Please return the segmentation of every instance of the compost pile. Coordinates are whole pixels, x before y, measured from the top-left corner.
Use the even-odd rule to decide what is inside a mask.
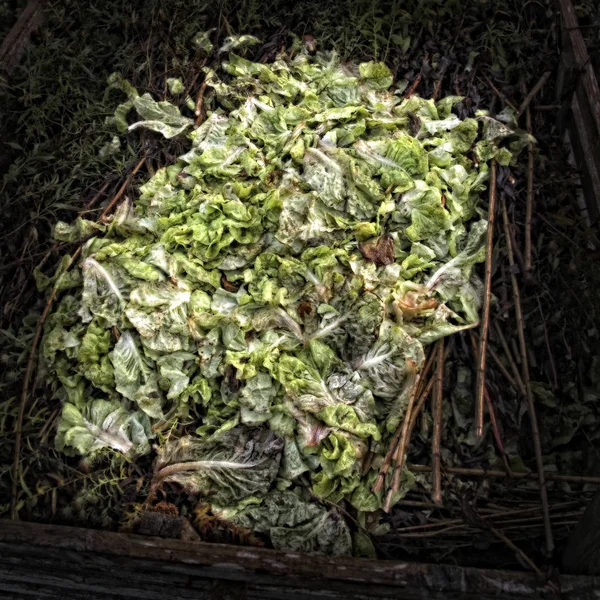
[[[342,554],[353,552],[349,527],[331,505],[343,500],[363,527],[367,513],[392,507],[421,477],[405,469],[402,456],[384,462],[393,436],[402,427],[409,404],[425,393],[421,379],[428,346],[438,339],[478,325],[483,286],[473,266],[485,260],[486,214],[482,202],[491,158],[506,166],[530,138],[516,127],[510,108],[494,119],[481,110],[472,118],[459,118],[460,95],[434,100],[401,93],[384,63],[342,64],[334,53],[310,54],[299,41],[268,65],[249,61],[237,53],[255,39],[243,35],[226,41],[219,68],[206,70],[199,126],[175,106],[138,91],[116,74],[108,82],[128,95],[111,120],[120,132],[147,128],[167,138],[186,135],[188,151],[144,183],[136,200],[125,198],[112,214],[97,222],[80,218],[73,224],[58,222],[54,235],[58,241],[81,242],[81,254],[65,257],[53,278],[38,273],[39,288],[53,286],[60,296],[44,328],[40,357],[50,386],[63,408],[55,443],[60,452],[85,456],[110,449],[133,461],[144,455],[156,455],[151,498],[172,482],[210,505],[214,514],[267,536],[274,547]],[[185,90],[175,78],[168,83],[176,96]]]

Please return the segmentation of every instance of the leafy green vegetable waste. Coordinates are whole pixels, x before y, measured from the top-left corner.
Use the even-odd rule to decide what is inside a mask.
[[[221,50],[225,60],[218,69],[206,68],[205,121],[198,127],[174,105],[139,93],[116,74],[108,83],[128,95],[111,120],[119,131],[149,129],[166,137],[187,136],[190,149],[170,166],[157,171],[141,188],[137,201],[125,200],[105,226],[80,219],[74,224],[57,223],[56,238],[84,244],[80,260],[70,271],[68,259],[53,278],[38,276],[39,287],[54,285],[62,294],[45,327],[41,355],[56,398],[64,404],[55,447],[66,453],[86,455],[107,447],[132,459],[158,447],[153,488],[172,482],[212,503],[214,510],[268,536],[276,547],[341,554],[352,552],[350,529],[330,504],[344,501],[359,515],[381,509],[382,495],[371,490],[391,437],[402,420],[427,344],[477,324],[483,289],[473,265],[483,261],[487,221],[479,199],[486,188],[489,159],[508,164],[512,149],[523,147],[523,133],[515,130],[510,113],[502,123],[484,114],[462,119],[454,111],[464,98],[453,96],[436,101],[413,96],[405,99],[394,87],[392,74],[384,63],[341,64],[334,53],[307,54],[298,43],[271,64],[254,63],[233,52],[241,46],[232,37]],[[405,471],[397,500],[414,484],[414,477]],[[168,84],[180,94],[177,81]],[[323,508],[313,498],[327,500]]]

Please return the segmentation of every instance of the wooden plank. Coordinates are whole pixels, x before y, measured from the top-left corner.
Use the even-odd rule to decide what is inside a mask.
[[[594,138],[593,133],[587,125],[589,114],[582,108],[581,93],[574,93],[571,104],[572,122],[569,128],[569,136],[578,168],[581,175],[582,186],[589,216],[591,222],[596,222],[600,214],[600,146]]]
[[[563,555],[563,566],[567,572],[596,575],[600,575],[600,493],[598,493],[589,505],[575,528],[571,534]]]
[[[103,598],[164,598],[167,589],[169,599],[211,598],[259,598],[263,599],[316,598],[331,599],[402,598],[408,600],[441,600],[447,598],[470,600],[506,599],[527,600],[552,597],[549,588],[529,573],[463,568],[447,565],[435,565],[312,555],[266,549],[180,541],[67,527],[1,520],[0,525],[0,598],[26,598],[76,599],[88,597]],[[600,578],[570,577],[561,578],[562,600],[596,600],[595,590],[600,589]]]
[[[29,42],[31,34],[38,29],[43,21],[43,7],[46,0],[30,0],[21,14],[19,18],[6,37],[0,46],[0,70],[9,75],[18,63],[22,52]]]
[[[600,131],[600,90],[590,57],[583,37],[580,30],[574,7],[571,0],[560,0],[561,11],[565,26],[569,36],[576,65],[580,72],[580,76],[590,105],[590,108],[597,132]]]

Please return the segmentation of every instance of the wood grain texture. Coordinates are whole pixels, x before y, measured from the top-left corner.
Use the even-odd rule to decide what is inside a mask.
[[[414,600],[462,599],[466,600],[511,599],[525,600],[553,598],[551,590],[532,574],[390,561],[377,561],[342,557],[334,558],[264,549],[178,541],[68,527],[1,520],[0,525],[0,598],[19,598],[78,599],[138,598],[158,600],[238,598],[263,599],[320,598],[333,600],[379,598]],[[600,586],[600,578],[570,577],[561,579],[562,599],[567,600],[591,600]]]
[[[566,572],[593,575],[600,575],[600,493],[597,493],[571,534],[563,555],[563,566]]]
[[[590,104],[591,113],[598,131],[600,131],[600,89],[598,83],[583,36],[580,30],[578,21],[573,4],[571,0],[560,0],[560,5],[562,17],[569,36],[577,68],[580,70],[580,74],[581,80]]]
[[[570,141],[581,176],[584,194],[591,222],[595,222],[600,216],[600,187],[599,183],[600,163],[600,88],[583,36],[580,30],[572,0],[559,0],[563,24],[562,38],[561,62],[557,78],[557,96],[562,104],[558,117],[559,131],[569,130]]]
[[[46,0],[30,0],[24,9],[19,18],[7,35],[0,46],[0,70],[9,75],[17,64],[25,47],[29,42],[31,34],[40,27],[43,21],[43,7]]]

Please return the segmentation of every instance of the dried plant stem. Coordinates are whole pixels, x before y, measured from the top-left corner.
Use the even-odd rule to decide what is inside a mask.
[[[512,372],[515,380],[519,387],[519,391],[525,396],[526,392],[524,384],[521,375],[510,350],[509,346],[503,333],[497,321],[495,321],[494,324],[496,333],[500,341]]]
[[[525,231],[525,247],[524,254],[525,270],[530,271],[532,267],[532,252],[531,229],[533,208],[534,194],[533,186],[534,178],[534,153],[533,144],[530,139],[528,143],[528,160],[527,183],[527,197],[526,208]],[[528,134],[532,136],[532,123],[530,107],[526,107],[526,126]],[[522,90],[525,94],[525,85],[522,81]]]
[[[10,513],[12,521],[18,519],[17,499],[18,493],[18,483],[20,479],[20,456],[23,420],[27,402],[29,386],[32,377],[37,348],[41,335],[44,323],[47,318],[57,293],[57,288],[53,287],[36,328],[32,342],[24,378],[16,426],[15,437],[15,444],[13,460],[12,475],[11,506]],[[72,265],[82,250],[80,246],[74,253],[71,258]]]
[[[404,97],[406,98],[410,98],[415,92],[419,85],[422,77],[422,73],[420,71],[419,73],[407,91]]]
[[[202,122],[203,112],[202,107],[202,103],[207,84],[206,80],[204,80],[201,85],[197,98],[195,106],[195,126],[198,127]]]
[[[557,372],[551,348],[547,329],[546,322],[543,312],[539,295],[536,296],[539,310],[543,326],[544,331],[545,343],[551,368],[553,380],[553,384],[554,390],[558,388]]]
[[[529,509],[523,509],[511,510],[479,515],[480,519],[486,521],[494,521],[498,519],[504,519],[508,517],[513,517],[531,515],[529,518],[537,518],[536,513],[540,511],[540,507],[539,506]],[[452,519],[450,520],[441,520],[436,522],[410,526],[398,529],[395,531],[402,533],[426,530],[454,525],[464,524],[464,519]],[[580,513],[569,512],[565,514],[554,514],[553,518],[560,519]],[[564,503],[555,505],[551,508],[555,509],[564,508],[565,506],[572,505],[572,503]],[[510,521],[503,521],[494,524],[502,526],[506,523],[510,523]],[[540,514],[539,518],[542,518]]]
[[[411,421],[409,425],[409,437],[416,424],[416,421],[427,399],[433,388],[435,381],[435,377],[432,377],[421,393],[417,402],[414,407],[413,412],[411,416]]]
[[[433,405],[432,409],[433,419],[432,452],[432,465],[433,469],[432,488],[432,501],[438,505],[442,505],[441,478],[441,443],[442,421],[443,382],[444,362],[444,340],[442,337],[437,344],[437,361],[435,379],[435,393],[433,397]]]
[[[493,431],[495,440],[499,451],[502,456],[506,471],[509,476],[512,476],[512,472],[510,466],[507,455],[504,448],[497,423],[496,415],[490,394],[486,386],[484,394]],[[473,345],[474,355],[477,356],[477,346],[474,335],[470,337]],[[506,378],[511,378],[505,370],[502,364],[496,356],[496,360],[498,361],[498,365],[503,367]]]
[[[524,331],[524,325],[519,286],[514,270],[515,262],[510,233],[510,227],[505,199],[501,199],[505,238],[509,262],[511,269],[511,277],[521,354],[522,366],[522,372],[525,386],[535,454],[538,474],[540,496],[544,517],[544,523],[546,550],[548,554],[552,553],[554,546],[552,531],[549,515],[546,482],[543,467],[543,460],[537,416],[529,378],[528,357]]]
[[[110,183],[110,179],[109,181],[106,181],[100,189],[93,197],[85,206],[85,209],[89,209],[93,207],[98,200],[104,193],[108,187]]]
[[[420,375],[416,375],[412,387],[406,412],[403,420],[400,439],[393,457],[395,463],[393,473],[392,485],[387,495],[384,507],[385,512],[390,512],[393,496],[399,491],[400,482],[406,449],[408,442],[410,424],[417,391],[420,379]]]
[[[512,472],[506,451],[505,450],[500,433],[497,422],[495,410],[491,396],[487,388],[485,389],[485,397],[495,439],[498,450],[501,454],[508,477],[512,477]]]
[[[490,347],[488,347],[488,352],[490,356],[507,381],[516,392],[520,392],[525,396],[525,390],[520,388],[520,386],[507,370],[500,358],[494,350]],[[474,347],[477,348],[477,346]],[[477,351],[476,354],[477,357]]]
[[[496,162],[492,159],[490,170],[488,221],[486,249],[486,259],[484,285],[484,295],[482,313],[479,352],[477,356],[477,372],[475,402],[475,436],[480,437],[483,432],[483,414],[485,383],[485,375],[490,314],[492,269],[493,236],[495,219],[496,189]]]
[[[421,398],[420,397],[424,388],[424,383],[428,376],[434,362],[436,351],[432,348],[427,357],[425,361],[424,366],[420,374],[420,380],[417,391],[417,398]]]
[[[382,466],[372,490],[375,493],[383,489],[386,477],[399,442],[402,432],[403,424],[400,424],[397,429],[391,441]],[[424,367],[420,375],[420,382],[429,374],[433,361],[434,352],[431,351],[425,361]],[[417,404],[417,410],[412,412],[415,419],[424,401],[424,399],[429,392],[425,393],[417,389],[419,400]],[[414,427],[414,423],[409,425],[410,431]]]
[[[510,107],[516,112],[518,110],[515,104],[508,99],[493,83],[484,73],[483,77],[496,95],[506,104]]]
[[[494,527],[493,526],[490,530],[496,537],[502,541],[512,550],[519,555],[522,560],[541,578],[543,578],[543,574],[531,559],[521,550],[503,533]]]
[[[416,91],[421,81],[422,77],[422,68],[411,85],[408,89],[404,96],[406,98],[410,98]],[[424,63],[429,59],[429,53],[426,53],[423,62]]]
[[[551,71],[546,71],[542,76],[523,101],[519,107],[518,112],[516,118],[518,120],[528,107],[533,99],[541,89],[551,75]]]
[[[474,477],[486,476],[497,478],[507,478],[508,474],[504,471],[494,470],[487,470],[476,468],[445,467],[445,473]],[[563,481],[565,482],[600,485],[600,477],[571,475],[550,473],[546,473],[544,478],[548,481]],[[416,465],[410,464],[406,466],[410,471],[427,473],[432,471],[431,466],[425,465]],[[511,476],[515,479],[538,479],[537,473],[531,473],[513,472]]]
[[[102,222],[117,203],[125,191],[132,179],[146,161],[146,156],[140,159],[140,160],[129,174],[124,182],[119,189],[115,195],[101,213],[100,220]]]

